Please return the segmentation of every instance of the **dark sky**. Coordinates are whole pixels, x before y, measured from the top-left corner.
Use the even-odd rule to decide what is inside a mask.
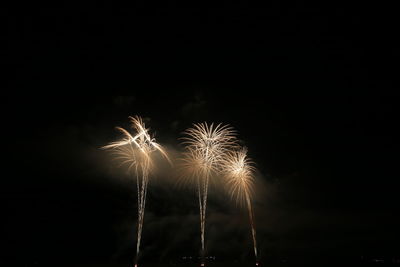
[[[109,2],[93,3],[75,8],[70,3],[57,8],[34,9],[16,14],[6,9],[7,30],[3,37],[6,47],[2,52],[7,66],[5,87],[7,94],[2,97],[3,151],[4,164],[1,185],[3,262],[42,267],[57,260],[68,265],[76,264],[128,262],[134,254],[136,206],[135,185],[113,165],[106,153],[97,148],[119,137],[113,126],[126,126],[130,115],[144,116],[159,142],[177,152],[180,134],[194,122],[224,122],[237,129],[259,171],[255,213],[262,261],[277,262],[285,258],[293,262],[321,258],[391,257],[399,254],[399,161],[398,96],[386,92],[398,88],[397,72],[398,46],[392,33],[396,20],[379,7],[317,6],[300,2],[289,7],[274,2],[261,9],[246,5],[222,6],[207,9],[173,8],[148,9],[139,4],[132,8],[116,9]],[[164,171],[150,184],[143,237],[143,261],[167,262],[183,255],[197,255],[199,247],[197,205],[194,192],[176,187]],[[217,190],[211,191],[206,234],[208,253],[226,260],[251,260],[251,243],[246,214],[232,204]]]

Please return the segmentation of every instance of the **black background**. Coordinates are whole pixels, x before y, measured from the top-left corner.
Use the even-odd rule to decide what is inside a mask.
[[[5,78],[2,112],[3,152],[4,166],[1,181],[3,261],[7,264],[30,266],[60,265],[129,262],[134,254],[134,233],[135,209],[135,192],[130,181],[114,177],[106,155],[98,148],[118,137],[114,126],[127,126],[127,116],[137,114],[144,117],[160,142],[179,151],[178,136],[194,122],[225,122],[236,128],[260,171],[260,180],[267,189],[257,201],[261,261],[281,264],[285,259],[290,263],[364,262],[379,258],[391,262],[399,256],[398,169],[398,97],[389,91],[398,88],[397,76],[398,46],[396,39],[397,20],[388,7],[335,5],[324,6],[301,2],[288,6],[275,2],[263,7],[253,7],[248,4],[221,5],[210,8],[177,8],[175,4],[156,9],[137,4],[128,8],[117,8],[110,2],[93,2],[77,7],[65,3],[59,7],[19,11],[3,10],[7,28],[3,35]],[[143,256],[143,262],[175,262],[184,254],[197,256],[199,240],[186,237],[182,228],[197,229],[195,196],[157,182],[149,191],[147,234],[145,221],[143,248],[150,248]],[[252,261],[250,242],[244,215],[224,203],[216,193],[210,205],[210,227],[226,239],[222,242],[211,229],[209,255],[215,255],[226,261]],[[225,232],[221,229],[229,216],[243,217],[243,227]],[[183,239],[173,239],[169,232],[182,231]],[[244,252],[230,244],[237,236]],[[174,220],[166,220],[170,214],[179,214]],[[152,221],[161,223],[151,231]],[[112,95],[101,95],[106,90]]]

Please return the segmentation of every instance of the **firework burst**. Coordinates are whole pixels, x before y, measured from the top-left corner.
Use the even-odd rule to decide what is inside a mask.
[[[184,133],[183,143],[185,146],[185,152],[184,152],[181,166],[186,178],[196,184],[199,202],[201,237],[201,250],[202,264],[204,264],[205,248],[204,240],[205,238],[205,229],[207,200],[209,180],[213,173],[218,172],[223,158],[224,154],[236,146],[236,138],[235,133],[232,128],[226,125],[218,124],[218,125],[203,123],[194,124],[192,128],[187,129]]]
[[[116,159],[120,160],[122,165],[127,165],[129,173],[134,173],[137,180],[138,204],[138,221],[137,238],[135,264],[136,267],[138,258],[142,232],[146,198],[149,175],[154,166],[153,158],[152,157],[154,152],[159,152],[170,162],[168,155],[149,133],[143,121],[138,115],[134,117],[129,117],[131,124],[131,126],[135,132],[134,136],[126,130],[120,127],[116,127],[123,135],[123,139],[111,143],[101,148],[110,150],[116,155]]]
[[[223,171],[225,176],[227,180],[227,185],[232,198],[236,200],[238,204],[247,206],[249,216],[252,235],[254,251],[256,260],[257,260],[257,253],[256,232],[253,217],[253,211],[251,202],[251,198],[253,190],[254,180],[254,173],[255,169],[251,160],[247,156],[247,148],[242,148],[235,151],[228,152],[223,160]]]

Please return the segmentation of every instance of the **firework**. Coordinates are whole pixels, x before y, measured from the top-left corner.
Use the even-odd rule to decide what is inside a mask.
[[[181,165],[186,177],[197,185],[197,191],[199,202],[201,237],[201,253],[202,263],[204,266],[205,247],[204,243],[205,235],[205,230],[207,199],[209,179],[213,173],[217,172],[223,159],[223,155],[231,149],[236,146],[236,140],[235,133],[232,128],[226,125],[218,124],[218,125],[203,123],[194,124],[192,128],[187,129],[184,133],[185,135],[183,144],[186,146]]]
[[[254,174],[255,169],[251,160],[247,156],[247,151],[246,147],[236,151],[232,151],[226,154],[226,156],[223,160],[223,164],[222,164],[224,173],[227,180],[227,185],[232,198],[236,199],[238,204],[247,206],[249,216],[252,235],[255,257],[257,260],[257,253],[256,232],[253,219],[253,213],[251,201],[251,197],[253,189],[254,181]]]
[[[116,128],[124,135],[122,139],[118,141],[112,142],[108,145],[104,146],[103,149],[111,149],[116,156],[121,162],[121,165],[128,165],[128,171],[134,173],[137,181],[138,203],[138,221],[137,238],[136,251],[135,266],[137,266],[143,223],[145,209],[145,205],[149,175],[154,166],[152,156],[154,152],[159,152],[169,161],[168,156],[161,146],[155,142],[155,139],[151,137],[142,120],[139,116],[134,117],[129,117],[132,127],[135,132],[134,136],[124,129],[119,127]]]

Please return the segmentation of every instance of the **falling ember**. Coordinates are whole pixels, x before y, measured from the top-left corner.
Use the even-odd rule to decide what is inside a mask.
[[[208,189],[209,180],[212,174],[218,171],[224,155],[231,149],[236,146],[236,138],[233,129],[226,125],[219,124],[215,126],[214,124],[209,125],[206,123],[201,123],[197,124],[194,124],[192,128],[187,129],[184,133],[187,136],[183,138],[185,147],[185,151],[182,161],[182,167],[184,175],[186,179],[193,179],[193,182],[197,185],[197,190],[199,203],[201,238],[201,250],[202,266],[204,266],[205,248],[205,231],[206,213]]]
[[[169,162],[169,159],[166,153],[159,144],[156,143],[154,138],[149,135],[148,130],[140,117],[136,116],[137,117],[129,117],[132,127],[135,131],[136,135],[132,135],[125,129],[118,127],[116,128],[123,134],[123,138],[119,141],[113,142],[103,147],[103,149],[111,149],[115,154],[117,159],[121,160],[121,165],[127,165],[129,173],[132,171],[135,175],[137,180],[138,204],[138,228],[137,233],[136,256],[135,260],[138,260],[144,216],[148,181],[150,172],[154,166],[153,161],[151,156],[153,152],[160,152]],[[137,267],[137,263],[135,263],[134,267]]]
[[[227,179],[227,185],[232,197],[236,199],[239,204],[247,206],[247,211],[248,209],[250,223],[254,250],[256,260],[258,256],[257,253],[256,232],[253,217],[254,217],[253,212],[251,201],[252,190],[254,181],[253,173],[255,169],[253,168],[251,160],[247,156],[247,151],[246,147],[234,152],[229,152],[226,156],[223,161],[223,168],[225,175]],[[256,266],[258,266],[258,262],[256,262]]]

